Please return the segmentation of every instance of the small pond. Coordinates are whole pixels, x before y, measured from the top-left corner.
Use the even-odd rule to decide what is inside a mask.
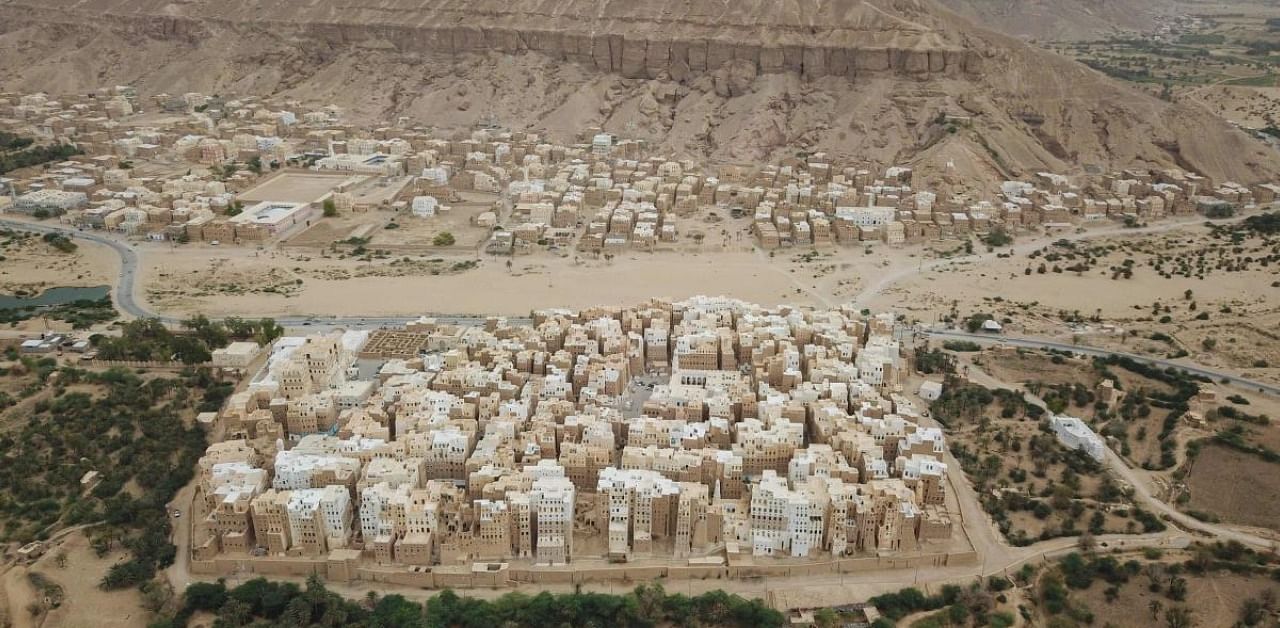
[[[24,297],[9,295],[0,295],[0,310],[15,309],[22,309],[39,306],[53,306],[66,304],[81,300],[99,300],[110,295],[110,286],[94,286],[92,287],[57,287],[48,289],[36,296]]]

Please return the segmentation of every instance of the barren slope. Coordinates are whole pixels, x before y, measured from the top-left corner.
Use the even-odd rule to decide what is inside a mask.
[[[1155,26],[1155,16],[1173,11],[1173,2],[1166,0],[942,0],[943,4],[978,24],[1013,36],[1044,41],[1087,40],[1098,39],[1124,31],[1145,31]]]
[[[580,0],[445,2],[318,0],[308,3],[233,0],[193,0],[169,4],[156,0],[0,0],[0,89],[62,93],[127,82],[145,93],[195,91],[229,94],[275,94],[336,102],[367,121],[405,114],[422,124],[455,129],[486,120],[517,128],[543,129],[563,139],[592,124],[626,136],[647,138],[675,152],[734,162],[795,156],[798,152],[824,150],[842,157],[885,163],[913,162],[926,179],[983,182],[1046,169],[1060,172],[1152,165],[1182,165],[1216,178],[1249,182],[1277,178],[1280,163],[1257,142],[1197,108],[1161,102],[1073,62],[979,28],[928,0],[801,2],[587,2]],[[970,124],[942,124],[941,113],[970,115]]]

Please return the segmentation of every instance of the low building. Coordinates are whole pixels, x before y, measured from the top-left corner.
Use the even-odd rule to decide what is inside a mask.
[[[223,368],[244,369],[248,367],[260,352],[261,348],[254,342],[234,342],[226,347],[214,350],[211,355],[211,362],[214,367]]]
[[[1079,418],[1059,415],[1051,418],[1050,425],[1059,441],[1067,448],[1081,450],[1099,462],[1103,461],[1105,457],[1105,446],[1102,439]]]
[[[932,402],[940,398],[943,390],[943,383],[935,381],[923,381],[919,387],[918,394],[921,399]]]
[[[88,205],[88,196],[82,192],[46,189],[33,191],[18,197],[13,205],[13,210],[20,213],[35,214],[42,211],[52,215],[61,215],[71,210],[83,208]]]
[[[402,175],[404,171],[404,156],[375,153],[373,154],[337,154],[318,160],[315,165],[316,170],[329,170],[386,176],[395,176]]]
[[[265,201],[252,206],[246,209],[241,213],[231,218],[228,223],[236,227],[247,227],[254,226],[265,230],[273,237],[278,237],[286,233],[296,226],[308,227],[317,216],[316,210],[308,204],[300,203],[286,203]]]
[[[59,334],[50,334],[38,338],[34,338],[22,341],[20,345],[20,352],[29,354],[48,353],[56,351],[67,338]]]

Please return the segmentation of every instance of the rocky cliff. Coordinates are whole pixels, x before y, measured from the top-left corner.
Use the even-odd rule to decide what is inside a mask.
[[[862,2],[847,0],[817,3],[725,3],[704,1],[636,2],[571,0],[559,2],[415,2],[407,0],[386,0],[375,4],[346,0],[312,3],[242,0],[172,3],[153,0],[121,0],[86,3],[66,0],[12,0],[0,4],[0,12],[10,24],[73,24],[88,18],[142,36],[178,38],[197,42],[220,30],[237,30],[248,36],[278,37],[285,40],[322,42],[337,46],[372,45],[412,53],[535,53],[630,78],[679,79],[733,65],[758,73],[794,72],[813,77],[855,77],[888,72],[912,75],[976,73],[981,69],[980,55],[912,17],[927,15],[914,2]]]
[[[1276,153],[1194,105],[1168,103],[1061,57],[976,26],[931,0],[722,1],[700,0],[306,0],[0,0],[0,90],[70,92],[129,82],[145,93],[196,91],[227,94],[275,95],[342,104],[354,120],[375,121],[401,116],[441,128],[465,128],[480,121],[542,131],[564,140],[590,125],[649,140],[674,153],[731,162],[779,159],[821,149],[843,159],[914,164],[923,179],[975,185],[1046,170],[1065,173],[1143,166],[1181,166],[1218,178],[1248,183],[1280,177]]]

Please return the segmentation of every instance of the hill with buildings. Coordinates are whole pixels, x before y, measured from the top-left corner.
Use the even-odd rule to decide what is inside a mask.
[[[1195,105],[1171,104],[1114,81],[1084,66],[977,26],[931,0],[841,0],[816,4],[785,3],[518,1],[440,2],[325,0],[301,12],[293,5],[256,0],[166,2],[159,0],[2,0],[0,9],[0,89],[68,93],[128,82],[147,94],[195,91],[214,94],[275,95],[340,104],[354,121],[406,117],[415,123],[455,129],[483,123],[546,131],[554,139],[571,138],[590,126],[648,140],[674,153],[725,162],[773,160],[818,152],[883,164],[910,164],[924,181],[971,188],[1043,170],[1064,173],[1178,165],[1221,180],[1249,183],[1273,179],[1280,171],[1274,152]]]

